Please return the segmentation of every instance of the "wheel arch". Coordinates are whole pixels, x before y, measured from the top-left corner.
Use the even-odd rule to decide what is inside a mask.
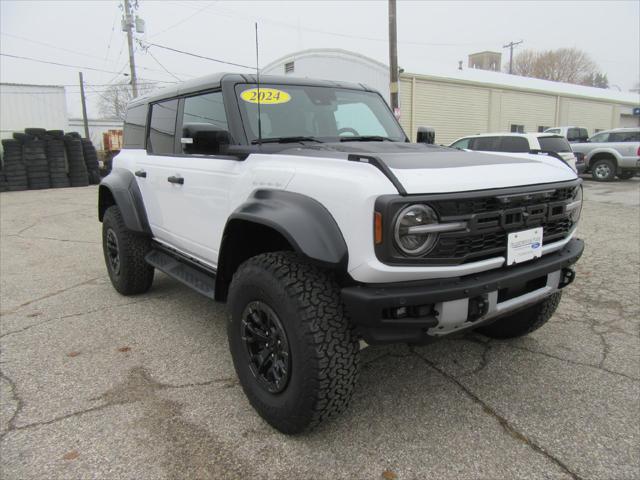
[[[618,169],[618,160],[616,156],[612,151],[606,150],[601,150],[591,154],[588,163],[588,167],[591,169],[594,163],[599,160],[611,160],[613,163],[615,168]]]
[[[98,195],[98,219],[102,222],[106,211],[110,206],[117,205],[120,211],[127,228],[133,232],[151,235],[151,230],[149,225],[143,200],[140,190],[134,176],[129,170],[121,169],[115,169],[106,177],[100,183]]]
[[[286,191],[261,189],[254,192],[248,200],[237,208],[229,218],[224,230],[218,261],[218,267],[216,281],[216,299],[225,301],[232,276],[243,261],[255,255],[274,251],[291,250],[319,265],[330,270],[346,271],[348,260],[348,250],[340,229],[329,211],[317,201],[305,195]]]

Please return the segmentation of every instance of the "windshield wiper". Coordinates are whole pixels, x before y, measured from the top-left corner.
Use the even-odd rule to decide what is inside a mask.
[[[341,142],[354,141],[394,141],[393,139],[386,137],[382,136],[370,135],[365,135],[363,136],[355,136],[341,137],[340,140]]]
[[[257,139],[252,140],[250,144],[269,143],[293,143],[307,141],[322,143],[321,141],[316,138],[308,136],[292,136],[288,137],[279,137],[263,138],[261,141]]]

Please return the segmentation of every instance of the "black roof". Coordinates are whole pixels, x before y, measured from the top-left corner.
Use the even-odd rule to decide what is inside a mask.
[[[256,74],[221,73],[217,73],[205,76],[183,82],[164,88],[159,91],[146,96],[138,97],[130,102],[128,106],[135,106],[183,95],[210,89],[220,88],[223,83],[256,83]],[[362,84],[324,80],[320,80],[288,76],[282,76],[260,75],[260,84],[298,85],[328,87],[343,88],[359,90],[374,91]]]

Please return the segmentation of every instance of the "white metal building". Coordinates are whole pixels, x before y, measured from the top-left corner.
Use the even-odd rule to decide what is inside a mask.
[[[422,74],[402,73],[400,80],[400,123],[413,140],[418,126],[428,126],[436,128],[436,143],[449,143],[462,136],[479,133],[519,130],[535,132],[544,127],[574,125],[586,127],[590,134],[603,129],[638,125],[639,119],[632,115],[632,108],[640,104],[639,94],[548,81],[476,69],[457,70],[439,74]],[[326,49],[315,49],[293,53],[274,61],[262,69],[263,74],[286,75],[363,83],[380,91],[388,101],[389,95],[389,75],[387,66],[362,55],[344,50]]]
[[[103,139],[103,134],[111,130],[123,130],[123,120],[117,119],[88,119],[89,135],[93,144],[97,150],[104,150]],[[84,123],[82,118],[70,118],[68,121],[70,131],[76,131],[84,137]]]
[[[357,53],[339,49],[310,49],[290,54],[280,58],[268,64],[259,71],[266,75],[290,75],[298,77],[340,81],[355,83],[363,83],[377,90],[389,101],[389,70],[386,65],[363,55]]]
[[[65,90],[63,86],[4,83],[0,83],[0,138],[11,138],[13,131],[22,131],[26,128],[39,128],[68,130]]]

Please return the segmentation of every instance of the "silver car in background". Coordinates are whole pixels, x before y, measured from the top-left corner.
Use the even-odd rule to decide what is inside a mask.
[[[621,128],[598,132],[591,137],[585,142],[570,144],[574,151],[584,155],[586,171],[590,173],[595,181],[612,181],[616,175],[623,180],[629,179],[640,172],[640,127],[633,128]]]

